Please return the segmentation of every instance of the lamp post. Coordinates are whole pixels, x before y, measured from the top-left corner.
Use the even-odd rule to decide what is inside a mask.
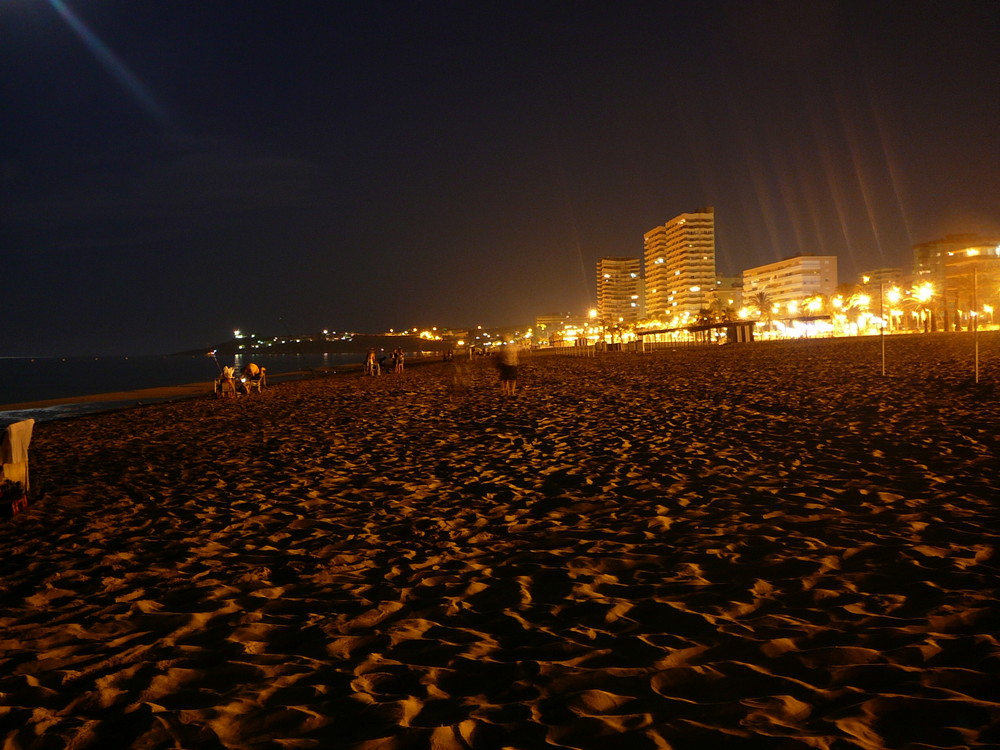
[[[880,332],[881,350],[882,374],[884,377],[886,373],[885,354],[885,329],[884,306],[884,282],[880,281],[880,314]]]
[[[593,329],[595,322],[598,315],[598,310],[595,308],[591,308],[589,311],[588,316],[591,322],[591,329]],[[592,356],[596,356],[597,345],[596,344],[596,336],[595,338],[595,344],[592,350]]]
[[[975,382],[979,384],[979,360],[978,313],[977,309],[978,305],[977,298],[977,269],[973,266],[972,273],[973,277],[972,294],[972,312],[971,310],[974,343],[975,355]]]

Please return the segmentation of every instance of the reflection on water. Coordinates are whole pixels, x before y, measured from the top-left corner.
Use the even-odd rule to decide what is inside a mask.
[[[12,423],[28,419],[33,419],[37,422],[44,422],[127,408],[138,405],[135,400],[120,401],[80,402],[32,409],[0,411],[0,430]],[[149,404],[169,400],[171,398],[160,398],[156,399],[145,399],[140,403]]]

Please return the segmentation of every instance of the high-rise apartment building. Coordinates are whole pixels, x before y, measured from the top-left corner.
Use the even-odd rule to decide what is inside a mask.
[[[646,318],[670,327],[686,325],[696,319],[699,311],[709,306],[709,294],[716,283],[714,209],[706,206],[693,212],[681,214],[644,234],[644,260],[646,299]]]
[[[643,301],[643,280],[641,276],[641,260],[637,257],[611,257],[599,259],[597,263],[597,307],[598,317],[606,326],[621,323],[634,324],[642,317]]]

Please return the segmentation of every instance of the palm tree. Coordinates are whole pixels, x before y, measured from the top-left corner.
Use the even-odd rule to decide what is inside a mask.
[[[712,310],[709,308],[701,307],[698,312],[695,321],[695,325],[709,325],[716,322]]]
[[[766,322],[769,331],[771,329],[773,301],[770,295],[764,290],[759,290],[751,295],[749,299],[750,305],[758,310],[760,320]]]
[[[735,321],[737,316],[735,310],[730,306],[725,305],[720,299],[716,298],[712,300],[707,312],[711,316],[711,321],[715,323],[727,323]]]

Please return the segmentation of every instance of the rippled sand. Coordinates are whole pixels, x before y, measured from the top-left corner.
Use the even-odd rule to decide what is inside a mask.
[[[982,383],[974,384],[971,335],[889,338],[889,375],[881,376],[878,340],[840,340],[598,356],[526,358],[519,396],[503,398],[485,361],[458,377],[443,363],[371,380],[353,375],[276,386],[257,399],[183,401],[37,426],[31,452],[33,481],[45,494],[27,513],[0,525],[0,732],[5,748],[353,748],[362,749],[639,748],[1000,748],[1000,604],[998,600],[1000,335],[981,334]]]

